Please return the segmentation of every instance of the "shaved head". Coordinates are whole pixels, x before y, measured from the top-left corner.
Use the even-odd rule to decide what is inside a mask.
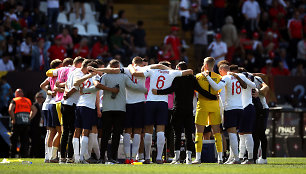
[[[24,96],[23,91],[22,89],[18,88],[15,92],[15,97],[23,97]]]

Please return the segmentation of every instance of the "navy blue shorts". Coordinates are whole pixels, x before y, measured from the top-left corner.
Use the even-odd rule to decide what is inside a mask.
[[[60,126],[60,124],[57,111],[56,108],[56,104],[50,104],[48,105],[48,109],[47,126],[49,127],[53,127]]]
[[[167,102],[157,101],[147,101],[145,105],[145,115],[144,124],[147,125],[167,125],[168,119],[168,104]]]
[[[144,126],[145,108],[145,104],[144,102],[140,102],[138,103],[130,104],[126,104],[126,114],[124,127],[127,128],[143,128]]]
[[[243,114],[243,109],[234,109],[232,110],[224,111],[224,125],[223,125],[225,129],[225,130],[232,127],[236,127],[238,130],[239,126],[239,123],[241,118]]]
[[[43,116],[43,119],[44,123],[44,127],[47,127],[48,123],[48,110],[42,110],[44,118]]]
[[[95,109],[93,109],[83,106],[77,106],[76,109],[76,113],[75,126],[76,128],[80,128],[90,130],[92,129],[92,126],[96,125],[95,123],[97,115],[96,113],[97,113]]]
[[[240,120],[239,125],[239,130],[238,132],[246,133],[247,132],[253,132],[254,124],[255,126],[256,113],[254,105],[251,104],[246,107],[245,107],[243,111],[243,115]]]

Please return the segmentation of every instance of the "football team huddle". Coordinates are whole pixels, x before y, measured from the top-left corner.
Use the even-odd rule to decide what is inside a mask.
[[[263,74],[249,73],[243,68],[233,65],[224,60],[217,63],[214,58],[210,57],[205,58],[202,66],[201,73],[194,75],[192,70],[187,68],[186,62],[178,62],[175,70],[171,69],[171,62],[164,61],[150,65],[142,57],[133,57],[132,63],[127,67],[123,67],[119,61],[114,59],[109,62],[107,66],[100,60],[85,59],[81,57],[67,58],[62,61],[58,59],[52,61],[50,67],[46,74],[48,77],[39,86],[48,93],[42,108],[44,115],[44,123],[47,128],[47,132],[45,140],[45,163],[105,163],[118,164],[118,152],[121,136],[123,136],[123,147],[125,155],[125,163],[130,164],[141,160],[145,164],[151,164],[151,152],[153,133],[156,132],[156,145],[157,151],[155,163],[164,164],[163,153],[167,137],[164,132],[169,125],[174,131],[174,157],[171,164],[180,164],[181,135],[184,131],[186,142],[186,158],[183,163],[190,164],[200,164],[203,141],[203,134],[205,135],[209,125],[214,138],[219,164],[242,164],[267,163],[266,157],[267,141],[265,134],[268,112],[268,107],[265,96],[269,88],[262,79]],[[228,133],[230,154],[226,162],[223,161],[224,148],[224,134]],[[170,119],[168,108],[171,102],[170,95],[174,93],[173,106]],[[261,144],[261,155],[258,159],[258,149]],[[195,158],[192,162],[192,152],[195,147]],[[214,73],[215,68],[219,73]]]

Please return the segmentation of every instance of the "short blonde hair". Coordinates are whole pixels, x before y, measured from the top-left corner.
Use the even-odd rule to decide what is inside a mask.
[[[213,68],[215,63],[215,59],[212,57],[206,57],[204,60],[203,65],[206,65],[207,63],[208,67]]]

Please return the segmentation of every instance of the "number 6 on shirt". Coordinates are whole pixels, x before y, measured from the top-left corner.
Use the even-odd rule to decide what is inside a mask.
[[[158,77],[156,85],[157,89],[160,89],[164,87],[164,82],[165,84],[164,80],[165,82],[165,77],[161,75],[161,76]]]

